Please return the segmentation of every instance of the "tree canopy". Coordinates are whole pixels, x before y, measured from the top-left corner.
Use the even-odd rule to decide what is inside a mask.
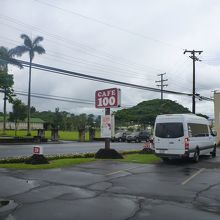
[[[1,90],[6,92],[5,97],[6,95],[6,99],[8,99],[10,103],[13,101],[14,91],[13,92],[13,87],[14,83],[13,76],[12,74],[7,74],[7,72],[3,71],[0,70],[0,88]]]
[[[170,100],[166,100],[154,99],[155,100],[144,101],[133,107],[132,108],[120,110],[115,113],[116,124],[117,126],[124,125],[138,124],[141,125],[153,125],[155,120],[156,116],[160,114],[164,114],[185,113],[190,113],[190,110],[174,101]]]
[[[15,124],[15,136],[17,133],[17,127],[18,123],[25,120],[26,116],[26,111],[27,107],[24,103],[23,104],[21,100],[17,99],[16,99],[12,101],[14,102],[13,103],[12,112],[10,112],[9,117],[9,121],[14,122]]]

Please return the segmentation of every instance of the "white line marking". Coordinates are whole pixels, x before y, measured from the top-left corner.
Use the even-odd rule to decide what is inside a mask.
[[[195,177],[205,170],[205,168],[202,168],[199,170],[187,179],[183,182],[180,184],[184,185],[194,178]]]
[[[119,170],[111,173],[106,174],[106,176],[112,175],[122,172],[124,172],[138,168],[145,167],[143,166],[136,166],[138,167],[134,167],[123,170]]]
[[[120,170],[118,171],[106,174],[106,176],[113,175],[124,171],[125,170]]]

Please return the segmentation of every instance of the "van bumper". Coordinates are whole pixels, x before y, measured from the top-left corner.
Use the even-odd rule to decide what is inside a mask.
[[[189,152],[185,152],[184,154],[167,154],[155,153],[155,155],[161,158],[175,159],[179,159],[183,158],[181,159],[185,158],[189,158]]]

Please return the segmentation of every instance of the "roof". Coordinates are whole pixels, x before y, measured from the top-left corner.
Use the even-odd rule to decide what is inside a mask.
[[[177,119],[177,118],[183,120],[183,119],[190,120],[194,120],[205,121],[203,122],[207,121],[207,119],[203,117],[195,115],[195,114],[190,113],[187,113],[183,114],[170,114],[158,115],[156,120],[160,119],[159,120],[163,119],[161,120]]]
[[[30,118],[30,122],[33,123],[45,123],[45,121],[40,118]],[[27,122],[27,118],[26,117],[25,122]]]
[[[40,118],[30,118],[30,122],[33,123],[45,123],[45,121]],[[0,122],[3,122],[4,119],[3,116],[0,116]],[[27,122],[27,120],[26,118],[24,122]],[[8,120],[8,117],[7,118]]]

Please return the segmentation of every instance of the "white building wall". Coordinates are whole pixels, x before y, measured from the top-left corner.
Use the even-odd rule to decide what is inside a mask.
[[[219,143],[220,141],[220,93],[215,92],[214,95],[214,117],[215,115],[214,120],[214,124],[217,134],[217,143]]]
[[[30,123],[30,126],[32,130],[39,129],[43,129],[43,123]],[[14,130],[15,128],[15,123],[11,122],[6,122],[6,129]],[[27,129],[27,123],[25,123],[21,122],[23,123],[18,123],[18,130],[23,130]],[[3,122],[0,122],[0,130],[3,130]]]

